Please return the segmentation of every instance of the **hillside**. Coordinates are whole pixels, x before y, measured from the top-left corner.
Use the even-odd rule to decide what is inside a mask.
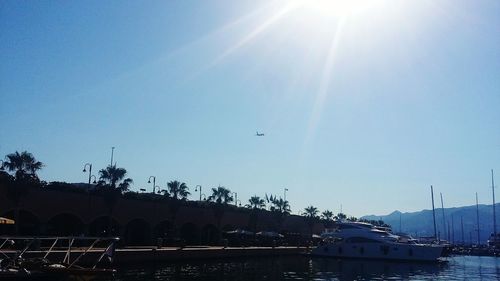
[[[446,221],[446,227],[443,223],[442,208],[436,208],[436,223],[438,234],[442,238],[459,243],[463,240],[467,243],[471,242],[476,243],[477,239],[477,228],[476,205],[462,207],[446,208],[444,210]],[[392,226],[394,232],[402,231],[417,236],[432,236],[434,232],[433,223],[432,210],[423,210],[418,212],[405,212],[395,211],[387,215],[377,216],[379,215],[371,215],[363,216],[362,219],[375,220],[382,220]],[[492,205],[487,205],[481,204],[479,207],[479,219],[480,239],[481,243],[485,243],[489,236],[493,231],[493,210]],[[497,222],[497,231],[500,231],[500,202],[496,204]],[[463,238],[461,227],[461,217],[463,221]],[[448,236],[448,227],[450,230]]]

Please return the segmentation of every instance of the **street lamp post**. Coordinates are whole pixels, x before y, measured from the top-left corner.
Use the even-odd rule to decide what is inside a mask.
[[[91,180],[93,176],[94,180],[92,183],[95,184],[97,183],[96,176],[95,175],[91,175]]]
[[[235,200],[235,206],[237,206],[237,204],[238,198],[237,200],[238,196],[237,198],[237,192],[234,192]]]
[[[91,184],[92,170],[92,164],[88,163],[87,162],[84,166],[83,171],[85,174],[87,165],[89,168],[88,184],[90,185]]]
[[[199,188],[199,201],[202,201],[202,186],[200,185],[196,185],[195,190],[196,193],[198,190],[198,186]]]
[[[151,183],[151,178],[153,178],[153,194],[155,194],[155,190],[156,186],[155,182],[156,178],[155,176],[150,176],[148,180],[148,183]]]
[[[89,175],[88,180],[87,197],[88,195],[87,201],[88,207],[87,205],[88,211],[89,214],[91,207],[91,200],[90,191],[92,179],[93,176],[94,180],[94,185],[96,182],[96,176],[94,175],[92,175],[92,164],[88,163],[87,162],[84,166],[83,171],[85,174],[87,166],[89,170],[88,169]],[[89,226],[87,225],[85,225],[85,233],[88,234]]]

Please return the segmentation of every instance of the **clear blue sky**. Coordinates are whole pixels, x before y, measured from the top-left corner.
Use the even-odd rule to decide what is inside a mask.
[[[478,192],[481,203],[490,203],[490,169],[495,169],[500,180],[500,1],[421,0],[409,1],[357,1],[319,0],[315,1],[192,1],[1,1],[0,9],[0,155],[27,149],[47,165],[39,175],[46,181],[84,182],[83,163],[92,162],[95,170],[108,164],[112,145],[118,166],[125,167],[135,182],[133,188],[151,188],[146,179],[154,174],[160,187],[175,179],[186,182],[193,192],[196,185],[202,185],[205,194],[220,184],[236,192],[244,204],[251,195],[283,194],[283,188],[289,188],[287,196],[295,213],[310,205],[338,212],[341,204],[348,215],[385,214],[394,210],[410,211],[430,208],[429,185],[434,185],[437,193],[443,192],[446,207],[474,204],[474,193]],[[256,130],[265,133],[265,137],[254,137]]]

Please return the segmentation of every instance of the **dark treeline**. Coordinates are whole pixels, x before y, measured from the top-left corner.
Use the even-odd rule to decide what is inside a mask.
[[[26,151],[20,153],[16,151],[5,156],[4,160],[0,160],[0,185],[6,188],[8,197],[16,207],[14,220],[19,220],[19,200],[28,193],[31,188],[51,189],[68,192],[89,193],[102,197],[107,206],[108,214],[110,218],[115,210],[116,201],[120,198],[164,202],[169,205],[174,216],[174,226],[175,224],[175,215],[180,206],[193,204],[213,207],[215,216],[220,220],[226,209],[244,208],[254,213],[259,210],[268,211],[278,217],[278,222],[282,222],[291,212],[290,202],[278,196],[266,194],[264,198],[254,195],[249,199],[247,204],[242,206],[240,201],[235,197],[235,193],[223,186],[211,188],[211,194],[200,201],[189,201],[188,196],[192,194],[186,183],[176,180],[168,182],[166,190],[158,188],[157,193],[144,193],[130,190],[133,180],[127,176],[127,169],[114,165],[110,165],[98,171],[98,178],[87,184],[73,184],[57,181],[48,183],[40,179],[37,174],[45,165],[39,161],[32,154]],[[327,228],[332,226],[336,220],[362,221],[381,226],[388,226],[382,221],[375,221],[359,220],[354,217],[348,217],[342,213],[335,214],[329,210],[321,212],[314,206],[309,206],[300,214],[307,219],[312,234],[314,223],[322,223]],[[107,226],[111,228],[111,221]]]

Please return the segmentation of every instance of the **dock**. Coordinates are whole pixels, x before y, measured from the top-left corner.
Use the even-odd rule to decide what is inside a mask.
[[[295,255],[301,255],[307,251],[307,247],[288,247],[284,246],[276,247],[233,247],[211,246],[190,246],[186,247],[164,247],[160,248],[154,247],[136,247],[120,248],[115,250],[113,258],[113,265],[119,265],[136,263],[138,264],[146,262],[171,262],[192,260],[215,259],[243,258],[254,257],[286,256]],[[91,264],[98,260],[104,249],[92,249],[83,256],[80,261],[83,264]],[[67,253],[67,250],[53,250],[47,259],[52,260],[62,260]],[[25,258],[43,257],[46,251],[28,251],[22,255]],[[85,249],[71,249],[70,260],[76,259],[79,255],[83,253]],[[8,254],[8,251],[3,252]]]

